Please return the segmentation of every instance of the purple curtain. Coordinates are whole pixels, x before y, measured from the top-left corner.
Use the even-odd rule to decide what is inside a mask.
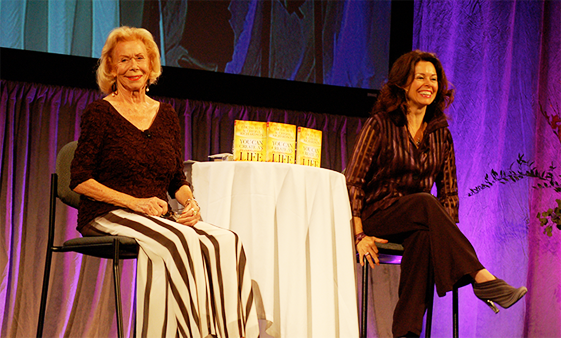
[[[451,117],[450,126],[455,142],[461,204],[459,226],[472,242],[481,261],[491,272],[515,285],[528,285],[529,293],[523,302],[495,316],[490,309],[475,297],[469,287],[460,290],[460,335],[466,337],[561,337],[561,281],[561,231],[554,229],[552,238],[545,236],[536,214],[558,205],[555,200],[561,197],[551,189],[533,189],[538,181],[529,179],[503,185],[497,184],[468,198],[469,189],[480,185],[492,170],[508,170],[521,153],[541,171],[547,170],[551,164],[559,167],[560,142],[558,125],[561,112],[561,67],[559,61],[561,57],[561,1],[415,1],[414,48],[438,53],[449,78],[456,88],[456,99],[449,113]],[[434,321],[434,336],[450,336],[451,322],[451,295],[437,300]]]
[[[531,223],[528,238],[529,247],[528,272],[528,285],[531,291],[527,304],[527,310],[525,318],[526,325],[524,335],[528,337],[561,336],[561,235],[559,229],[553,229],[553,235],[550,239],[543,234],[543,228],[538,225],[535,216],[538,212],[542,212],[557,206],[556,200],[561,199],[561,194],[555,192],[550,189],[530,189],[530,215]],[[539,68],[533,77],[538,79],[534,84],[532,93],[533,103],[532,112],[536,119],[534,135],[535,154],[533,158],[542,170],[552,165],[559,167],[559,161],[561,154],[561,2],[557,1],[543,2],[539,42]]]
[[[57,151],[66,143],[78,138],[80,116],[87,104],[102,97],[98,91],[0,80],[0,146],[1,171],[0,220],[1,224],[0,247],[0,337],[30,337],[35,335],[45,258],[49,203],[48,199],[50,175],[54,170]],[[323,130],[322,167],[337,170],[344,168],[347,155],[351,150],[356,134],[360,129],[362,120],[358,118],[303,112],[290,111],[168,98],[157,98],[174,105],[185,131],[185,158],[205,161],[210,154],[231,152],[234,119],[283,122]],[[45,336],[103,337],[116,336],[111,267],[106,261],[71,253],[54,255],[45,326]],[[126,331],[132,337],[135,265],[133,261],[125,261],[122,276],[123,304]],[[58,202],[55,244],[80,235],[75,231],[76,211]]]
[[[552,237],[545,235],[536,214],[557,207],[561,194],[550,188],[537,188],[538,180],[525,178],[515,183],[495,184],[470,197],[471,190],[483,184],[488,173],[492,178],[492,171],[518,169],[517,158],[521,155],[541,172],[546,171],[552,166],[560,167],[561,143],[561,1],[437,1],[417,0],[414,7],[413,48],[437,53],[450,80],[456,89],[455,101],[448,112],[455,145],[460,201],[460,228],[473,244],[481,261],[495,275],[515,285],[527,285],[529,294],[518,304],[496,315],[482,302],[475,297],[470,287],[459,289],[460,337],[561,337],[561,231],[554,227]],[[374,292],[368,313],[375,313],[375,318],[370,318],[368,337],[391,337],[392,307],[397,300],[398,267],[381,266],[371,276]],[[450,337],[452,333],[452,295],[435,299],[432,333],[434,337]],[[554,177],[559,183],[561,170],[554,170]]]

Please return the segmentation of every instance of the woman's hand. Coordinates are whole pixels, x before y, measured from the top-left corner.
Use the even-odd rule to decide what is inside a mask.
[[[184,185],[179,188],[179,190],[175,193],[175,197],[180,204],[184,206],[184,208],[182,212],[179,216],[176,221],[179,223],[189,226],[193,226],[201,219],[200,213],[200,209],[198,204],[196,200],[194,199],[192,191],[188,185]]]
[[[193,226],[201,219],[200,212],[200,208],[197,202],[193,199],[189,199],[187,203],[184,206],[184,208],[181,214],[177,220],[177,222],[188,226]]]
[[[151,216],[158,216],[165,215],[168,211],[168,203],[159,198],[155,197],[149,198],[136,198],[132,201],[130,203],[128,207],[135,212],[145,214]]]
[[[359,261],[362,267],[364,264],[364,257],[366,256],[371,268],[375,268],[375,265],[379,265],[378,253],[378,249],[375,244],[376,242],[381,243],[387,243],[387,240],[371,236],[365,236],[356,244],[356,248],[359,255]]]
[[[364,264],[364,257],[366,256],[372,269],[375,265],[379,265],[378,250],[375,243],[377,242],[382,243],[387,243],[387,240],[371,236],[366,236],[363,232],[362,220],[359,216],[354,216],[352,221],[354,228],[356,249],[359,255],[359,261],[362,267]]]

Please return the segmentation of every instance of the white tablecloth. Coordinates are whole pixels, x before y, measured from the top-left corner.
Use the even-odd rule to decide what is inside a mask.
[[[290,164],[250,162],[201,162],[193,164],[192,179],[195,196],[201,208],[201,215],[204,221],[235,231],[241,238],[247,254],[259,318],[266,321],[267,330],[261,334],[261,338],[269,336],[291,338],[328,337],[352,338],[358,336],[358,317],[354,257],[354,245],[350,226],[351,214],[345,180],[342,174],[330,170]]]

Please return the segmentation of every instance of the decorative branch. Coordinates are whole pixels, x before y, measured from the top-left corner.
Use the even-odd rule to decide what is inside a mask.
[[[485,189],[490,188],[495,184],[499,183],[501,184],[514,183],[524,178],[534,178],[540,181],[532,187],[536,189],[545,188],[551,188],[557,192],[561,192],[561,184],[559,180],[561,176],[555,173],[556,168],[553,164],[549,166],[548,170],[544,171],[539,171],[535,166],[533,161],[529,162],[525,160],[523,154],[518,154],[518,159],[510,165],[509,170],[501,170],[498,172],[492,169],[490,174],[485,174],[485,182],[471,189],[467,196],[472,196],[480,192]]]
[[[501,184],[514,183],[526,178],[532,178],[540,181],[531,187],[535,189],[543,189],[547,188],[552,189],[557,193],[561,193],[561,184],[559,180],[561,175],[556,174],[556,168],[553,164],[549,166],[548,170],[544,171],[539,171],[535,166],[533,161],[529,162],[525,160],[523,154],[519,154],[517,160],[511,164],[508,170],[498,172],[492,169],[490,174],[486,174],[484,183],[481,184],[474,188],[470,188],[470,192],[467,196],[472,196],[499,183]],[[556,199],[557,207],[549,209],[543,212],[538,212],[537,217],[540,221],[540,225],[544,227],[544,233],[551,238],[554,225],[557,229],[561,230],[561,199]]]

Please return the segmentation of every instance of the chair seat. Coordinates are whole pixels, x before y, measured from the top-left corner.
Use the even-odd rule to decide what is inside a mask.
[[[395,243],[381,243],[375,242],[379,253],[378,257],[381,264],[400,264],[404,249],[403,245]],[[369,264],[365,257],[362,272],[362,285],[361,318],[360,337],[365,338],[367,334],[367,327],[366,323],[367,319],[368,278],[368,274]],[[458,302],[458,287],[456,284],[453,289],[453,337],[456,338],[459,336],[459,325]],[[432,314],[433,309],[434,287],[429,289],[427,309],[425,331],[425,337],[430,337],[431,332]],[[432,276],[429,285],[434,285],[433,277]]]
[[[403,245],[395,243],[376,243],[378,250],[379,254],[378,256],[380,263],[385,264],[400,264],[404,250]]]
[[[101,258],[111,259],[113,256],[113,251],[112,246],[115,239],[119,240],[120,256],[121,259],[132,259],[137,257],[138,253],[138,245],[135,239],[129,237],[119,236],[91,236],[89,237],[80,237],[68,240],[61,246],[59,247],[57,251],[73,251]]]

